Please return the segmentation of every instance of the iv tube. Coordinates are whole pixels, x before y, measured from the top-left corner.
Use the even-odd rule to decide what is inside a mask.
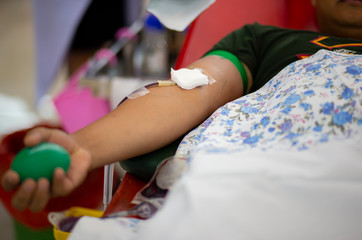
[[[114,164],[108,164],[104,166],[104,180],[103,199],[104,209],[105,211],[110,202],[112,198],[113,182]]]

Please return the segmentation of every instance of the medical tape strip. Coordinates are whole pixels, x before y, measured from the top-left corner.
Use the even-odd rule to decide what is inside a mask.
[[[248,80],[246,70],[245,68],[238,58],[233,54],[227,51],[221,50],[215,50],[205,54],[204,56],[208,56],[213,55],[219,56],[223,58],[227,59],[233,63],[239,72],[240,76],[241,76],[244,89],[244,95],[247,93],[248,89]]]
[[[145,95],[149,93],[150,92],[146,87],[142,87],[132,92],[131,94],[127,95],[127,98],[130,99],[134,99]]]
[[[194,68],[197,70],[198,70],[208,78],[208,84],[212,85],[212,84],[216,82],[216,80],[212,77],[203,69],[199,68]]]

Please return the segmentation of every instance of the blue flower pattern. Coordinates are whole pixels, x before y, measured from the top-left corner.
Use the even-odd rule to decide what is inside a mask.
[[[224,152],[241,151],[253,148],[258,148],[266,151],[270,149],[290,149],[307,150],[312,146],[330,141],[334,139],[346,139],[362,131],[362,56],[339,53],[325,50],[321,50],[308,58],[294,62],[281,71],[259,90],[229,103],[220,108],[206,121],[187,135],[179,146],[178,152],[182,153],[199,151],[214,152]]]

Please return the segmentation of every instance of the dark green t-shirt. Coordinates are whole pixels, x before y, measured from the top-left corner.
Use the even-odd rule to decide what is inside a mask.
[[[214,46],[211,51],[216,50],[222,50],[227,51],[235,55],[240,61],[245,63],[251,70],[253,77],[253,84],[250,92],[255,91],[261,87],[286,66],[295,61],[311,55],[322,49],[345,52],[345,53],[362,54],[362,41],[353,39],[339,38],[315,32],[286,29],[280,28],[273,26],[267,26],[256,23],[252,25],[247,25],[233,32],[228,35]]]

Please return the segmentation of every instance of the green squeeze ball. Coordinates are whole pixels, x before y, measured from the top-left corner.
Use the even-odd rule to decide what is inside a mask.
[[[68,170],[70,163],[70,158],[68,152],[62,147],[56,144],[50,143],[42,143],[32,147],[27,147],[21,150],[15,157],[10,168],[19,174],[21,183],[27,178],[31,178],[37,181],[40,178],[47,178],[51,183],[53,176],[53,172],[57,167],[61,167],[65,172]]]

